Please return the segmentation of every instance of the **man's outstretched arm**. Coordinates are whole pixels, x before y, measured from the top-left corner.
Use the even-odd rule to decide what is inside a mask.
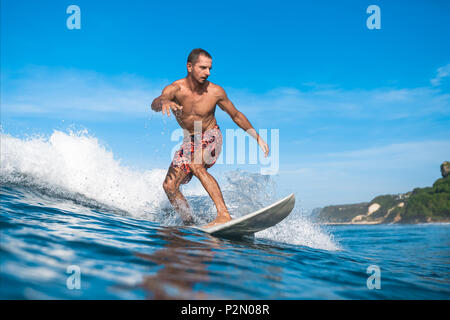
[[[261,148],[264,151],[266,158],[269,153],[269,148],[267,144],[259,135],[253,127],[247,118],[244,114],[237,110],[233,103],[229,100],[223,88],[219,87],[218,90],[218,101],[217,103],[221,109],[228,113],[232,120],[241,128],[248,133],[257,140],[257,142]]]
[[[166,112],[169,117],[171,109],[175,111],[182,110],[182,106],[180,106],[174,102],[176,92],[179,90],[179,86],[175,84],[170,84],[164,88],[161,95],[155,99],[153,101],[151,105],[152,110],[157,112],[162,111],[164,115]]]

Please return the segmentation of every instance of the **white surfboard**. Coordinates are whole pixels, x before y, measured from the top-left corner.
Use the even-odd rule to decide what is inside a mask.
[[[294,207],[295,203],[295,197],[293,193],[287,197],[276,202],[271,205],[241,217],[233,219],[225,223],[208,228],[202,227],[196,227],[196,228],[208,233],[216,236],[233,237],[240,237],[253,234],[273,226],[280,222],[290,214]]]

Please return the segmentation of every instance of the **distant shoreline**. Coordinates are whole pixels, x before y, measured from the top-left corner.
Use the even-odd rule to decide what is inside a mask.
[[[312,218],[317,222],[326,225],[366,225],[389,224],[407,224],[450,223],[450,162],[446,161],[441,164],[440,169],[442,178],[437,179],[431,187],[416,188],[411,191],[401,194],[388,194],[376,196],[369,202],[364,202],[352,204],[336,205],[330,205],[323,208],[316,208],[311,213]]]

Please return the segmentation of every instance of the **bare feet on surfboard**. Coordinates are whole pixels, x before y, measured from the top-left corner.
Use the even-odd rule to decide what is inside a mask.
[[[202,227],[207,228],[208,228],[221,224],[225,223],[231,220],[232,219],[230,215],[226,216],[218,216],[216,219],[204,226]]]

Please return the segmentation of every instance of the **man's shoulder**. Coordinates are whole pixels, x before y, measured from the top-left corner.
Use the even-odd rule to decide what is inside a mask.
[[[211,82],[209,82],[211,92],[215,95],[217,96],[221,96],[225,95],[225,90],[219,85],[215,84]]]
[[[185,79],[183,78],[178,80],[177,80],[171,83],[170,85],[179,90],[180,89],[185,85]]]

